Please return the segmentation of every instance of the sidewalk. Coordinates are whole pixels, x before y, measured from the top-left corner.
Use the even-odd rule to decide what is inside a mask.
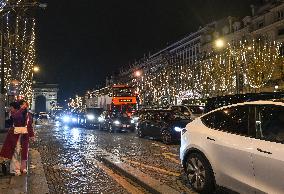
[[[29,152],[29,156],[28,169],[28,173],[27,175],[15,176],[8,175],[4,176],[1,171],[0,176],[0,194],[27,194],[25,193],[33,194],[40,193],[42,194],[49,193],[47,183],[45,177],[44,171],[42,165],[40,155],[36,150],[31,149]],[[2,147],[2,145],[6,136],[6,132],[0,132],[0,147]]]

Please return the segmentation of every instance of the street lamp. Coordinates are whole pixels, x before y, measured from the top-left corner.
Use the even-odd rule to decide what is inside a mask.
[[[40,70],[41,69],[37,66],[33,66],[35,67],[33,69],[34,73],[38,73]]]
[[[215,43],[215,47],[218,49],[221,49],[225,47],[225,40],[221,38],[217,39],[216,39],[214,43]]]
[[[134,77],[139,77],[143,74],[142,73],[140,70],[136,70],[138,71],[135,71],[134,75],[136,76]]]

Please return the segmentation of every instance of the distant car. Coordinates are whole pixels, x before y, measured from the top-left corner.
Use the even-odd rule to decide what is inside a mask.
[[[283,182],[284,176],[284,102],[279,99],[279,102],[270,100],[271,101],[258,101],[239,103],[219,108],[212,111],[196,119],[187,125],[182,131],[181,139],[180,156],[187,178],[193,189],[200,193],[214,193],[216,185],[221,186],[240,193],[284,193],[284,186]]]
[[[69,126],[72,126],[77,127],[78,125],[78,114],[73,112],[68,112],[64,113],[60,119],[62,124]]]
[[[163,143],[168,144],[175,142],[178,142],[180,139],[180,133],[181,131],[191,120],[190,116],[182,113],[175,110],[144,110],[140,115],[137,128],[137,134],[140,138],[147,137],[145,136],[151,137],[162,140]]]
[[[107,130],[112,133],[113,132],[118,131],[116,132],[127,131],[134,131],[135,127],[135,125],[133,121],[127,114],[123,114],[118,112],[117,113],[107,112],[109,113],[105,116],[104,121],[102,125],[104,126],[101,128]]]
[[[50,117],[48,113],[44,112],[40,112],[39,115],[39,119],[49,119]]]
[[[100,122],[100,120],[99,119],[104,110],[102,109],[104,108],[87,108],[85,112],[85,126],[88,127],[94,128],[95,127],[99,128]]]
[[[45,112],[40,112],[37,116],[35,122],[35,124],[47,124],[49,122],[49,118],[50,118],[48,114]]]

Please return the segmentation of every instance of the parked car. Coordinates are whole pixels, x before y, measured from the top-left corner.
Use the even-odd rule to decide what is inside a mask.
[[[191,118],[194,119],[201,116],[202,114],[203,116],[204,110],[204,106],[200,105],[186,105],[184,106],[188,107],[191,112]]]
[[[190,119],[194,119],[202,115],[203,113],[204,107],[199,105],[173,105],[168,108],[171,110],[177,110],[181,112],[186,115],[188,115],[192,118]]]
[[[263,100],[267,100],[284,98],[284,92],[264,92],[260,93],[254,93],[240,94],[230,95],[220,96],[209,98],[208,98],[204,108],[204,113],[207,113],[213,110],[221,107],[226,106],[233,104],[247,102],[252,101]]]
[[[153,137],[159,139],[161,139],[163,143],[168,144],[179,141],[180,139],[180,133],[183,127],[184,128],[191,120],[191,118],[187,115],[175,110],[153,110],[149,109],[151,110],[145,110],[141,113],[138,121],[137,132],[138,136],[141,138],[146,137],[144,136]]]
[[[196,119],[190,123],[183,129],[181,137],[180,158],[190,184],[195,191],[202,193],[213,193],[216,188],[216,185],[221,186],[240,193],[284,193],[284,186],[283,182],[284,176],[284,101],[270,101],[257,101],[240,103],[216,109]]]

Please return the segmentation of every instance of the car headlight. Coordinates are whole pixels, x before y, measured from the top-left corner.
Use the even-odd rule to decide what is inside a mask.
[[[94,120],[95,118],[95,116],[91,114],[88,114],[87,117],[88,120]]]
[[[130,124],[134,124],[135,122],[135,120],[133,118],[130,122],[132,123]]]
[[[70,122],[70,117],[68,116],[64,116],[63,118],[63,122],[67,122],[65,123]]]
[[[116,120],[113,122],[115,125],[120,125],[120,121]]]
[[[181,132],[183,129],[179,127],[174,127],[174,130],[177,132]]]
[[[104,122],[106,120],[102,117],[99,117],[98,120],[100,122]]]

